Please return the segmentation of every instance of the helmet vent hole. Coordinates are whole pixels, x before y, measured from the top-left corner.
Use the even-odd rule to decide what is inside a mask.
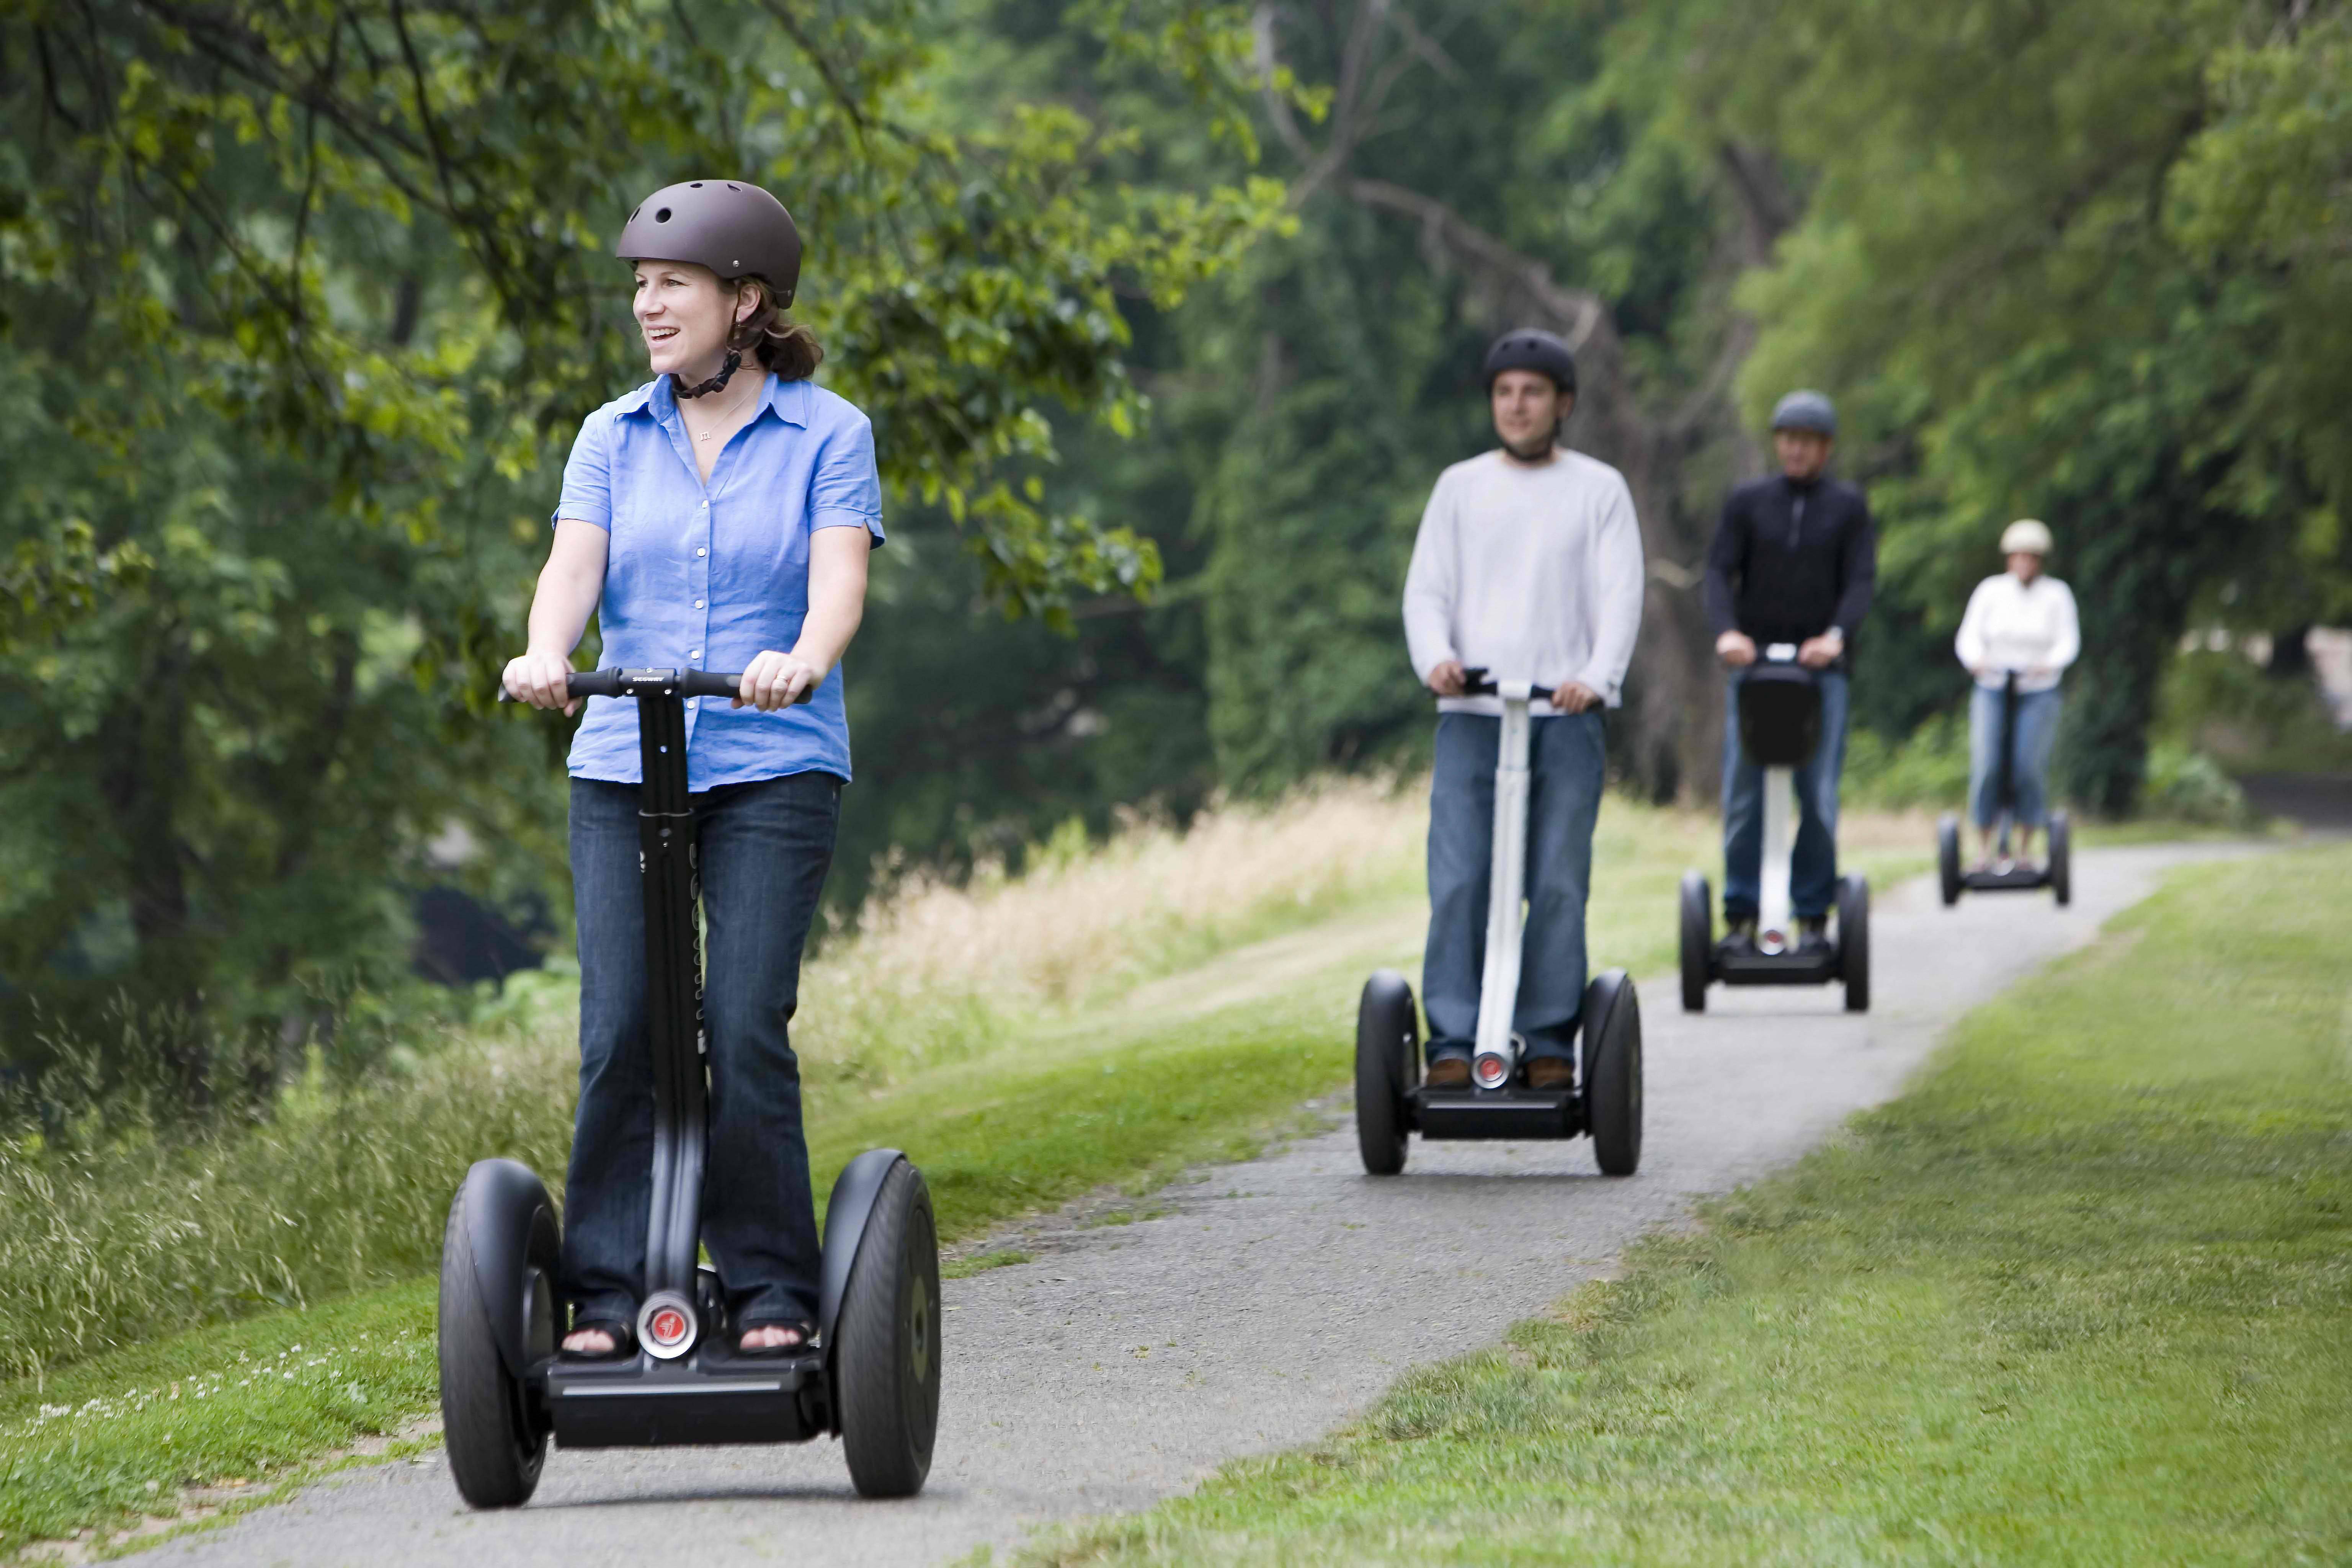
[[[729,182],[728,188],[731,191],[740,191],[740,187],[736,183]]]
[[[690,184],[689,188],[699,189],[703,187],[703,182],[694,182]]]
[[[665,207],[657,211],[656,215],[656,222],[660,223],[665,223],[670,220],[672,214],[671,208]]]

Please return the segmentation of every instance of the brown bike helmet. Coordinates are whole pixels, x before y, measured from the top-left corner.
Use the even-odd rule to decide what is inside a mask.
[[[711,179],[667,185],[645,199],[631,215],[614,253],[621,259],[686,261],[708,268],[724,281],[758,274],[774,288],[779,306],[790,306],[796,289],[802,246],[793,220],[776,196],[747,181]]]

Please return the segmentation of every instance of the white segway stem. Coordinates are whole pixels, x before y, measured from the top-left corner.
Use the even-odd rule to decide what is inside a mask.
[[[1793,948],[1790,888],[1794,829],[1793,768],[1777,767],[1765,769],[1759,920],[1756,939],[1759,952],[1776,955]]]
[[[1521,973],[1524,886],[1531,723],[1528,706],[1536,689],[1527,681],[1509,681],[1497,684],[1502,709],[1495,795],[1489,904],[1477,1028],[1472,1067],[1473,1081],[1481,1089],[1499,1089],[1508,1083],[1518,1064],[1521,1043],[1511,1030]]]

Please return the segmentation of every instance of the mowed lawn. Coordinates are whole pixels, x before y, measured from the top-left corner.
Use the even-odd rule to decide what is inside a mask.
[[[1970,1016],[1916,1088],[1784,1175],[1708,1206],[1703,1229],[1638,1248],[1619,1281],[1589,1287],[1494,1350],[1410,1375],[1363,1422],[1314,1449],[1233,1466],[1189,1499],[1041,1544],[1030,1557],[1047,1563],[2314,1563],[2352,1560],[2352,848],[2298,849],[2185,873],[2084,952]]]

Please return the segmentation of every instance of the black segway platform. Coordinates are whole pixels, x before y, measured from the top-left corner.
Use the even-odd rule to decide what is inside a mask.
[[[1686,871],[1679,889],[1679,980],[1684,1011],[1704,1012],[1710,984],[1804,986],[1843,984],[1844,1010],[1865,1013],[1870,1004],[1869,887],[1861,875],[1845,875],[1838,883],[1833,928],[1826,943],[1809,949],[1798,938],[1787,898],[1789,862],[1793,850],[1792,795],[1794,771],[1809,762],[1821,742],[1821,692],[1815,673],[1796,662],[1794,647],[1773,644],[1738,683],[1737,715],[1742,751],[1765,770],[1762,866],[1766,888],[1757,936],[1752,942],[1716,937],[1710,885],[1702,872]]]
[[[520,1505],[534,1491],[548,1448],[802,1442],[827,1435],[841,1436],[853,1483],[864,1496],[908,1496],[921,1488],[930,1461],[940,1388],[940,1294],[934,1217],[923,1176],[898,1150],[867,1150],[835,1180],[824,1225],[817,1340],[790,1355],[736,1354],[719,1276],[697,1265],[707,1123],[698,927],[698,837],[687,784],[685,698],[735,695],[739,675],[656,668],[573,674],[570,694],[637,699],[643,767],[639,819],[656,1127],[646,1281],[632,1356],[605,1360],[562,1357],[556,1284],[561,1243],[554,1207],[538,1176],[516,1161],[488,1159],[474,1164],[450,1208],[441,1268],[438,1343],[441,1394],[449,1464],[462,1496],[478,1509]]]
[[[2047,826],[2047,858],[2040,868],[2021,864],[2008,858],[2015,807],[2015,754],[2018,671],[2008,671],[2003,691],[2003,742],[1999,772],[1999,830],[1994,868],[1989,870],[1963,869],[1958,817],[1948,812],[1939,817],[1937,826],[1939,889],[1944,906],[1955,905],[1963,892],[2028,892],[2049,889],[2061,907],[2071,903],[2071,829],[2067,813],[2062,809],[2051,811]]]
[[[1392,970],[1380,970],[1368,982],[1360,996],[1356,1053],[1356,1116],[1362,1158],[1368,1173],[1389,1176],[1403,1170],[1411,1133],[1430,1140],[1549,1140],[1591,1135],[1601,1171],[1609,1175],[1632,1175],[1639,1167],[1643,1124],[1642,1035],[1638,994],[1625,971],[1612,969],[1588,984],[1581,1006],[1576,1085],[1569,1089],[1536,1090],[1516,1077],[1499,1088],[1433,1089],[1423,1082],[1421,1026],[1416,1002],[1407,980]]]

